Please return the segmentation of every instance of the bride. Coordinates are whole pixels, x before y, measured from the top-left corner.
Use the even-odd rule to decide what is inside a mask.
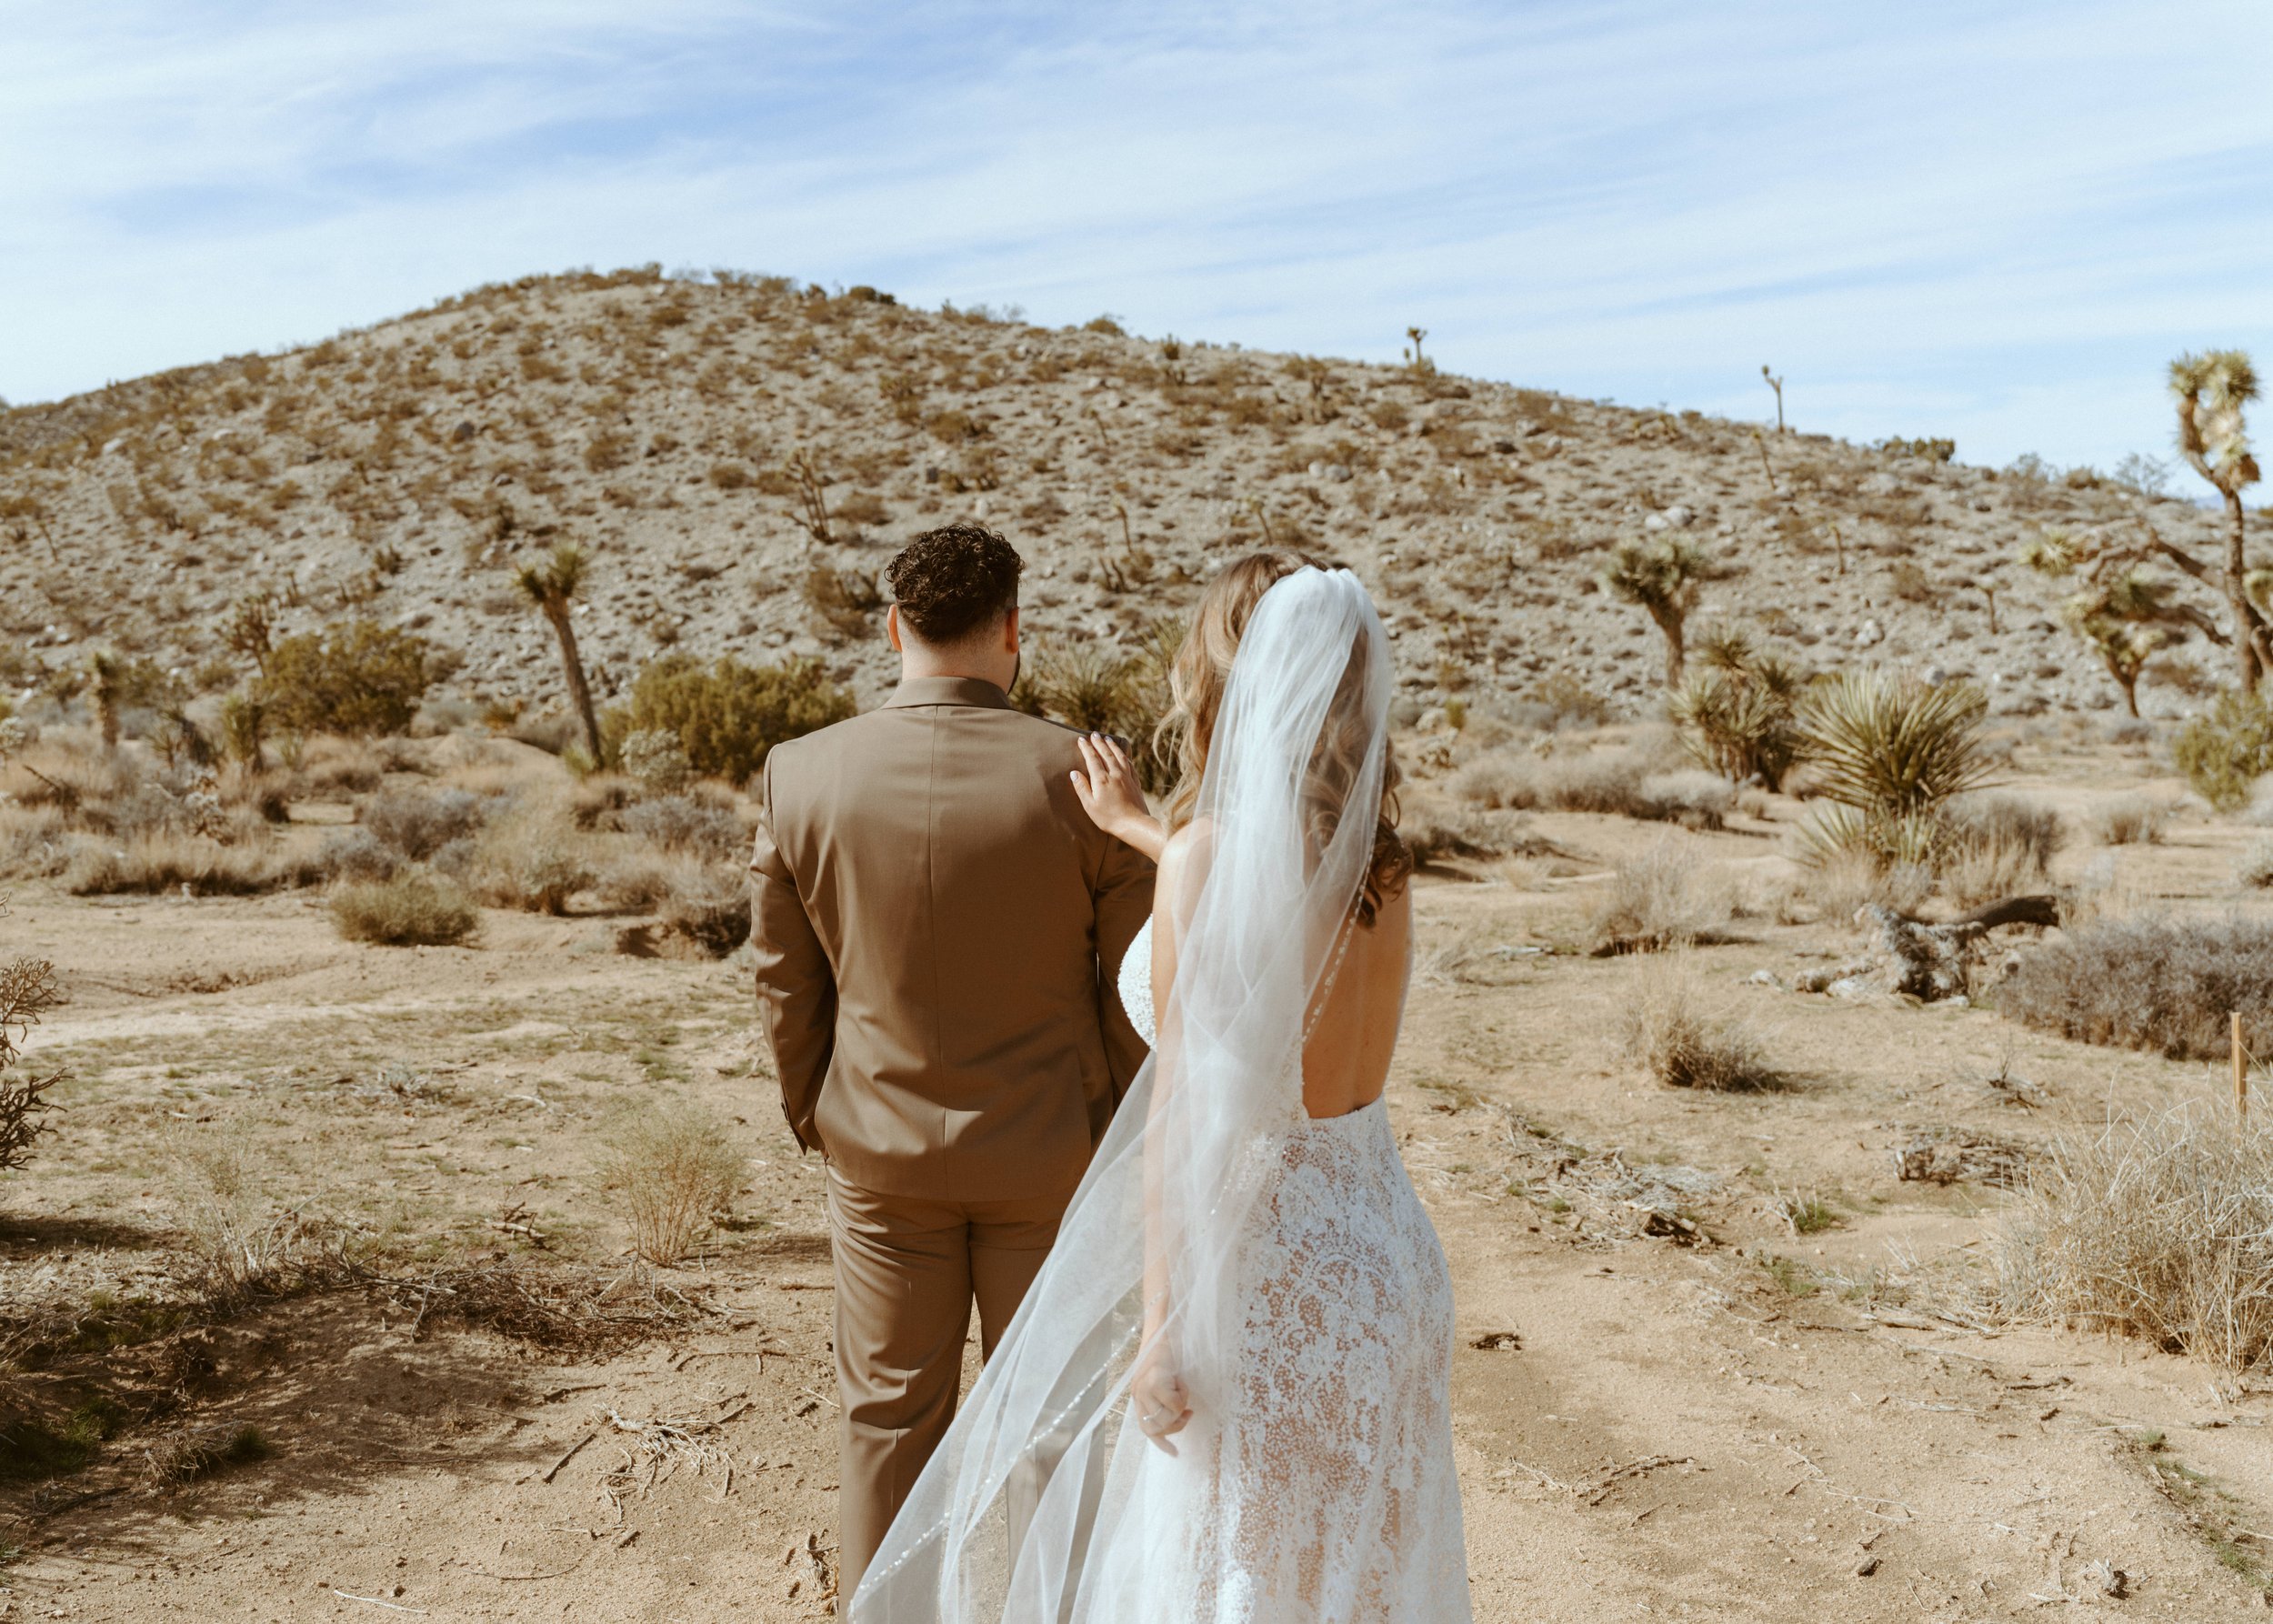
[[[1160,859],[1155,913],[1119,976],[1122,997],[1156,1052],[1122,1105],[1064,1219],[1053,1254],[851,1600],[854,1624],[1454,1624],[1471,1619],[1447,1399],[1453,1310],[1445,1258],[1398,1157],[1381,1101],[1407,981],[1412,928],[1407,857],[1396,834],[1387,715],[1391,686],[1385,630],[1355,576],[1277,551],[1240,559],[1209,583],[1171,677],[1181,779],[1163,828],[1150,819],[1120,747],[1092,738],[1074,788],[1103,827]]]

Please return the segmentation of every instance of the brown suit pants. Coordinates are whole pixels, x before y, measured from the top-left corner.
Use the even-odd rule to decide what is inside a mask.
[[[978,1306],[983,1357],[991,1355],[1049,1252],[1073,1187],[1051,1197],[1004,1201],[950,1202],[869,1192],[849,1184],[832,1168],[827,1181],[836,1291],[835,1350],[842,1408],[840,1432],[839,1596],[849,1599],[902,1504],[953,1420],[959,1397],[971,1305]]]

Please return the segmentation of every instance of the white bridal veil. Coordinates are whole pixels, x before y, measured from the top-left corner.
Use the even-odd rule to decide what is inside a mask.
[[[1301,1124],[1300,1057],[1307,1016],[1331,970],[1370,862],[1383,787],[1390,676],[1384,629],[1365,591],[1348,571],[1306,568],[1274,584],[1259,602],[1240,642],[1213,737],[1197,810],[1205,859],[1172,906],[1179,939],[1177,975],[1159,1014],[1159,1046],[1123,1103],[1066,1215],[1055,1249],[850,1602],[853,1624],[1159,1624],[1195,1617],[1194,1599],[1216,1590],[1203,1525],[1227,1439],[1244,1320],[1236,1254],[1279,1142]],[[1190,1391],[1194,1418],[1169,1456],[1141,1435],[1127,1393],[1145,1325],[1143,1296],[1147,1260],[1168,1291],[1157,1338]]]

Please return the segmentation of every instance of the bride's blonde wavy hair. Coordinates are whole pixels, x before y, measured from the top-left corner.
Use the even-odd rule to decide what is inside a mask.
[[[1195,814],[1215,727],[1238,646],[1257,606],[1274,584],[1305,567],[1330,567],[1309,556],[1284,548],[1250,554],[1224,567],[1205,588],[1169,673],[1171,705],[1155,733],[1156,748],[1177,764],[1177,782],[1165,808],[1170,831],[1186,826]],[[1344,673],[1307,770],[1305,797],[1313,848],[1322,850],[1333,835],[1351,787],[1364,767],[1367,733],[1362,705],[1367,654],[1362,633]],[[1373,852],[1356,909],[1361,925],[1372,926],[1383,903],[1401,892],[1414,867],[1411,855],[1397,833],[1399,770],[1387,741],[1381,802],[1377,813]]]

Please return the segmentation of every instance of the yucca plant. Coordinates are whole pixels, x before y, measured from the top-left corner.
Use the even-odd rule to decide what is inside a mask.
[[[1617,597],[1641,606],[1657,625],[1666,641],[1666,682],[1676,687],[1683,681],[1685,667],[1685,627],[1706,583],[1722,574],[1705,547],[1685,537],[1670,535],[1656,539],[1631,538],[1617,544],[1601,577],[1604,587]]]
[[[1941,813],[1951,798],[1984,786],[1990,777],[1979,734],[1988,708],[1981,691],[1968,684],[1929,685],[1916,677],[1863,671],[1841,673],[1817,682],[1804,697],[1798,710],[1798,732],[1817,772],[1819,794],[1844,810],[1818,814],[1802,837],[1803,855],[1863,849],[1888,867],[1908,864],[1930,865],[1941,844]]]
[[[2249,356],[2238,349],[2185,354],[2171,363],[2168,380],[2178,416],[2177,446],[2189,466],[2218,492],[2228,516],[2228,543],[2223,585],[2231,611],[2240,686],[2245,693],[2254,693],[2260,674],[2273,663],[2273,631],[2249,597],[2245,545],[2245,516],[2241,491],[2259,479],[2260,472],[2247,438],[2246,407],[2258,397],[2259,384]]]
[[[1740,632],[1724,631],[1705,639],[1698,653],[1704,671],[1690,676],[1668,700],[1668,716],[1682,731],[1685,745],[1701,764],[1740,784],[1755,777],[1774,791],[1807,749],[1797,726],[1796,705],[1810,677],[1777,657],[1757,651]]]

